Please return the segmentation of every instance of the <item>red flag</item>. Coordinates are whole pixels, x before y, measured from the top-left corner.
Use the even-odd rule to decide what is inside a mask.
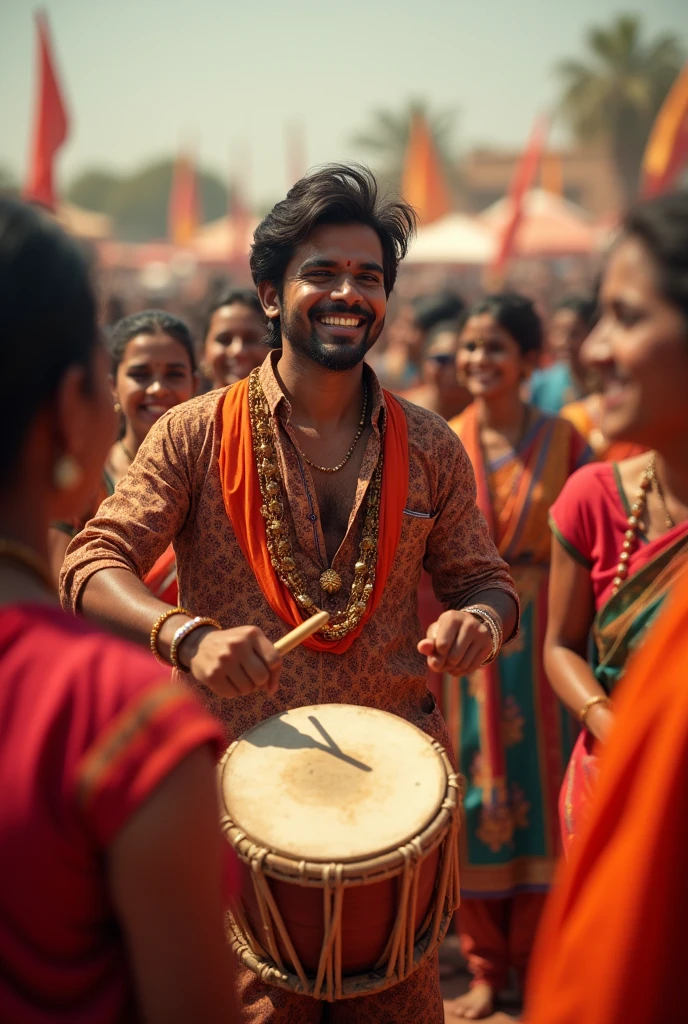
[[[516,167],[508,193],[511,208],[509,219],[506,223],[493,264],[489,270],[500,278],[513,253],[516,236],[523,214],[523,201],[527,193],[534,183],[540,163],[549,127],[548,118],[541,116],[537,120],[528,143]]]
[[[424,116],[419,113],[413,116],[404,166],[401,187],[402,194],[408,203],[416,210],[421,224],[428,224],[450,212],[452,204],[442,165],[430,129]]]
[[[187,246],[198,230],[201,217],[196,170],[191,159],[187,154],[181,154],[175,164],[168,206],[168,235],[173,244],[180,246]]]
[[[38,46],[38,87],[30,165],[23,193],[25,199],[43,204],[51,210],[55,210],[56,200],[54,184],[54,158],[67,137],[69,128],[68,116],[57,76],[51,51],[49,30],[46,15],[37,12],[36,19]]]
[[[673,84],[656,118],[644,153],[642,169],[641,195],[647,199],[671,188],[683,167],[688,163],[688,63],[686,63]]]

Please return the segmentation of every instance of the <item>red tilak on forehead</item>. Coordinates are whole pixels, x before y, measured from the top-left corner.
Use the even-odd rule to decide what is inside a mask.
[[[351,265],[351,261],[347,261],[347,267],[350,267]]]

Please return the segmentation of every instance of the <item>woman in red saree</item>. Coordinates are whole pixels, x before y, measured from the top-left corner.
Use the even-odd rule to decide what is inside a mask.
[[[446,679],[445,713],[467,786],[464,802],[466,817],[460,876],[462,897],[458,920],[461,944],[473,978],[472,990],[453,1004],[453,1016],[471,1019],[491,1014],[495,994],[507,985],[509,967],[515,967],[523,979],[540,914],[560,848],[557,824],[557,795],[573,737],[566,716],[549,690],[542,665],[541,648],[545,627],[549,559],[548,510],[570,474],[588,458],[589,450],[571,424],[521,402],[522,384],[535,364],[541,345],[541,325],[531,302],[519,295],[489,295],[473,307],[461,333],[457,368],[475,401],[450,424],[465,446],[475,470],[479,505],[502,557],[507,561],[519,593],[522,611],[520,636],[502,652],[497,661],[458,681]]]
[[[646,452],[623,461],[587,467],[571,479],[550,512],[553,533],[549,623],[544,661],[552,687],[584,726],[569,766],[559,805],[566,849],[576,843],[597,778],[596,744],[606,742],[614,721],[612,700],[631,652],[639,646],[675,579],[688,548],[688,318],[685,281],[688,240],[688,198],[683,194],[639,205],[627,216],[624,233],[612,252],[602,285],[600,322],[583,344],[582,355],[602,384],[601,428],[610,441],[639,444]],[[595,644],[588,644],[591,628]]]
[[[0,320],[4,372],[0,378],[0,616],[0,858],[0,1019],[18,1024],[139,1021],[167,1024],[198,1020],[223,1024],[238,1020],[229,980],[232,971],[223,932],[226,845],[218,829],[214,761],[222,745],[222,734],[189,693],[174,687],[149,655],[60,611],[47,563],[48,523],[73,517],[95,491],[114,428],[105,352],[100,345],[88,263],[74,243],[46,218],[16,200],[0,197]]]
[[[51,561],[55,575],[59,576],[66,549],[70,541],[96,513],[102,501],[114,492],[115,487],[126,474],[151,426],[171,408],[191,398],[196,390],[196,362],[193,338],[186,324],[177,317],[161,310],[149,310],[120,319],[112,328],[109,339],[112,389],[116,412],[122,417],[123,433],[110,448],[98,490],[87,513],[69,522],[54,523],[51,530]],[[170,545],[152,568],[144,581],[155,596],[173,606],[177,604],[178,591],[174,550]]]

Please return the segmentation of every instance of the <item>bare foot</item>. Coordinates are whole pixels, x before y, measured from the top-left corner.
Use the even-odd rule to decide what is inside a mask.
[[[448,1015],[456,1019],[475,1020],[485,1018],[492,1014],[494,1006],[494,992],[491,986],[485,982],[476,982],[466,994],[450,1001],[447,1005]]]

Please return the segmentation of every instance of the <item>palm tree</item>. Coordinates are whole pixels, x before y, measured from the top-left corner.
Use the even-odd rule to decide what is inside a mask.
[[[640,18],[626,15],[618,17],[608,28],[592,27],[586,36],[591,58],[587,61],[569,60],[561,62],[556,69],[564,84],[559,109],[577,139],[584,142],[602,140],[609,146],[625,201],[629,201],[636,195],[643,152],[654,120],[671,85],[682,65],[685,56],[677,36],[666,34],[647,41],[643,39]]]
[[[398,113],[382,109],[373,112],[370,127],[352,137],[350,144],[370,154],[377,176],[398,188],[402,177],[404,160],[407,149],[412,119],[417,114],[421,114],[430,128],[436,148],[443,162],[448,182],[455,187],[459,184],[459,177],[452,151],[452,139],[458,115],[454,109],[431,111],[423,101],[412,100]]]

